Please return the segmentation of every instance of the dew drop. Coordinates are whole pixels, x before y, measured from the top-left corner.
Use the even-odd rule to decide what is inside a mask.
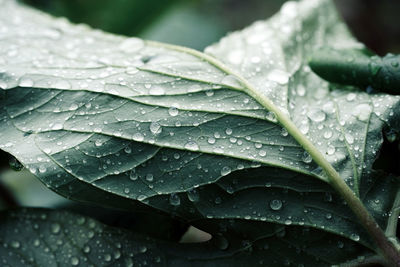
[[[276,82],[283,85],[288,83],[290,75],[286,72],[281,70],[275,69],[268,74],[267,78],[272,81]]]
[[[170,193],[169,201],[171,205],[175,206],[179,206],[181,201],[180,202],[180,198],[178,194],[172,193],[171,195]]]
[[[359,104],[353,109],[352,114],[353,115],[359,120],[365,122],[363,121],[367,121],[370,117],[370,115],[372,111],[372,107],[368,104]]]
[[[194,141],[188,141],[184,146],[185,149],[192,151],[198,151],[199,149],[199,148],[198,144]]]
[[[54,234],[58,234],[60,232],[61,228],[60,224],[56,223],[53,223],[51,226],[51,232]]]
[[[132,169],[130,173],[130,177],[129,178],[133,181],[138,179],[138,175],[135,169]]]
[[[187,191],[187,196],[190,201],[195,202],[199,201],[200,195],[199,197],[199,193],[196,188],[192,189],[191,189]]]
[[[348,144],[353,144],[354,142],[354,137],[350,134],[346,133],[345,136],[345,138]]]
[[[273,210],[277,211],[281,209],[282,209],[282,207],[283,205],[281,200],[275,199],[273,200],[271,200],[269,204],[270,208]]]
[[[76,257],[71,257],[70,261],[71,265],[76,266],[79,264],[79,259]]]
[[[168,110],[169,115],[175,117],[173,116],[177,116],[179,114],[179,110],[175,107],[170,107]]]
[[[102,146],[103,145],[103,141],[101,139],[97,139],[95,142],[95,146],[98,147]]]
[[[327,149],[327,154],[329,155],[333,155],[334,154],[336,150],[334,146],[330,145],[329,145]]]
[[[162,128],[160,124],[157,122],[152,122],[150,125],[150,130],[154,135],[159,134],[162,132]]]
[[[145,179],[149,182],[152,182],[154,179],[154,175],[150,173],[148,174],[147,174]]]
[[[314,108],[308,111],[307,115],[312,121],[317,122],[321,122],[325,120],[326,116],[326,115],[323,111],[318,108]]]
[[[324,132],[323,137],[326,139],[330,139],[331,138],[333,134],[332,130],[328,129]]]
[[[310,163],[312,160],[312,158],[310,154],[306,151],[305,150],[302,156],[302,161],[305,163]]]
[[[225,176],[231,173],[231,168],[228,166],[224,166],[221,170],[221,175],[224,176]]]
[[[139,142],[144,140],[144,137],[142,133],[136,133],[132,136],[133,140],[138,141],[139,141]]]

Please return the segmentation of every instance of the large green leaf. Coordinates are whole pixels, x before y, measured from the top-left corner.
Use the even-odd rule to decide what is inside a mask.
[[[227,64],[222,64],[213,57],[188,49],[107,34],[58,20],[8,1],[2,1],[0,47],[4,55],[1,61],[0,140],[1,148],[11,153],[53,190],[69,198],[127,209],[151,207],[176,215],[210,232],[228,237],[238,236],[254,242],[270,231],[271,224],[307,227],[355,240],[367,251],[375,247],[349,209],[329,187],[324,172],[276,120],[274,115],[242,91],[246,89],[238,80],[237,72],[261,95],[268,98],[292,119],[299,129],[324,155],[327,160],[361,199],[383,228],[398,188],[398,181],[373,172],[372,165],[382,142],[382,128],[386,125],[398,128],[398,97],[381,94],[373,95],[347,88],[338,88],[320,79],[308,69],[307,60],[312,51],[328,44],[346,48],[361,47],[350,36],[338,18],[330,0],[288,2],[279,14],[266,22],[258,22],[243,31],[231,34],[205,51]]]
[[[93,219],[62,211],[54,211],[39,209],[29,209],[25,210],[12,211],[1,214],[0,230],[0,260],[3,266],[174,266],[241,266],[246,265],[255,266],[259,265],[282,266],[294,261],[303,266],[326,266],[348,258],[355,257],[364,250],[356,243],[331,234],[318,232],[311,229],[305,230],[298,227],[294,227],[285,230],[283,226],[279,227],[271,226],[270,233],[252,244],[243,242],[236,247],[230,247],[222,240],[212,241],[199,244],[177,244],[149,238],[140,234],[110,227],[97,222]],[[299,243],[299,237],[308,241],[307,247],[302,247]]]

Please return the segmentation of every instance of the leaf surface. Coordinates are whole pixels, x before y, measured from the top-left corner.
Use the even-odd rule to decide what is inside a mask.
[[[319,0],[287,3],[279,14],[265,22],[258,22],[243,31],[231,34],[205,51],[213,57],[191,50],[132,38],[118,37],[52,18],[9,1],[3,1],[1,25],[0,47],[4,52],[1,62],[0,147],[12,154],[52,189],[69,198],[127,209],[152,207],[178,216],[213,234],[220,233],[224,236],[239,236],[256,243],[263,231],[269,232],[270,224],[307,227],[345,237],[363,244],[365,250],[373,249],[373,245],[348,208],[327,184],[325,175],[304,150],[275,119],[274,115],[246,94],[235,73],[239,74],[289,116],[299,128],[325,156],[384,227],[399,183],[371,169],[382,142],[382,128],[387,125],[398,129],[399,97],[382,94],[371,94],[329,84],[312,73],[306,64],[313,49],[334,43],[339,49],[359,47],[339,20],[331,2]]]

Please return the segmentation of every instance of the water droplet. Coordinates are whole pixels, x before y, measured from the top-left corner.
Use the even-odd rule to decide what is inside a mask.
[[[18,241],[12,241],[10,245],[11,245],[12,248],[18,249],[20,246],[20,242]]]
[[[268,79],[272,81],[276,82],[283,85],[288,83],[290,75],[290,74],[284,71],[276,69],[273,69],[267,76]]]
[[[154,178],[153,174],[150,173],[146,175],[146,179],[148,182],[152,182],[154,179]]]
[[[71,265],[76,266],[79,264],[79,259],[76,257],[71,257],[70,261]]]
[[[138,174],[137,174],[135,169],[132,169],[130,173],[130,179],[133,180],[133,181],[138,179]]]
[[[177,116],[179,114],[179,110],[175,107],[170,107],[168,110],[169,115],[175,117],[173,116]]]
[[[174,206],[179,206],[180,204],[180,198],[178,194],[172,193],[171,195],[170,193],[169,202],[170,204]]]
[[[72,103],[69,108],[70,112],[71,111],[77,110],[79,106],[75,103]]]
[[[95,146],[98,147],[102,146],[103,145],[103,141],[101,139],[97,139],[95,142]]]
[[[346,98],[346,100],[350,102],[354,100],[356,98],[356,94],[354,93],[349,93]]]
[[[225,132],[227,135],[231,135],[233,131],[232,130],[231,128],[226,128]]]
[[[132,151],[131,147],[128,146],[124,148],[124,152],[128,154],[130,154]]]
[[[51,232],[54,234],[58,234],[60,232],[61,228],[60,224],[56,223],[53,223],[51,226]]]
[[[306,151],[305,150],[302,156],[302,161],[305,163],[310,163],[312,160],[312,158],[310,154]]]
[[[144,41],[138,38],[128,38],[121,43],[120,42],[119,49],[123,51],[123,52],[130,53],[136,52],[144,47]]]
[[[107,262],[111,261],[112,258],[110,254],[105,254],[104,256],[104,260]]]
[[[350,134],[346,133],[345,136],[345,138],[348,144],[353,144],[354,142],[354,137]]]
[[[334,146],[330,145],[329,145],[327,149],[327,154],[329,155],[333,155],[334,154],[336,149],[335,148]]]
[[[271,200],[269,204],[270,208],[273,210],[277,211],[281,209],[283,205],[281,200],[275,199],[273,200]]]
[[[326,139],[330,139],[331,138],[333,134],[332,130],[328,129],[324,132],[323,137]]]
[[[299,127],[299,129],[302,134],[307,134],[309,131],[309,125],[307,121],[306,123],[302,123]]]
[[[152,122],[150,125],[150,130],[153,134],[157,135],[155,134],[160,134],[162,132],[162,128],[160,124],[157,122]]]
[[[196,190],[198,189],[191,189],[187,191],[187,196],[189,200],[193,202],[197,202],[199,200],[200,196],[198,191]]]
[[[326,115],[323,111],[318,108],[314,108],[308,111],[307,115],[312,121],[317,122],[321,122],[325,120],[326,116]]]
[[[213,137],[209,137],[207,141],[209,144],[214,144],[216,141],[217,140]]]
[[[360,236],[357,234],[354,233],[350,235],[350,238],[355,241],[359,241],[360,240]]]
[[[372,111],[372,107],[368,104],[363,103],[365,104],[360,104],[355,107],[352,112],[352,116],[353,114],[358,120],[363,121],[367,121],[370,117],[370,115]]]
[[[224,166],[221,170],[221,175],[224,176],[225,176],[231,173],[231,168],[228,166]]]
[[[87,254],[88,253],[90,253],[91,249],[87,244],[85,247],[84,245],[83,252]]]
[[[300,96],[305,96],[306,92],[306,88],[302,85],[298,85],[296,89],[297,94]]]
[[[44,165],[40,165],[38,170],[39,170],[40,173],[44,173],[48,170],[47,169]]]
[[[199,148],[198,144],[194,141],[188,141],[184,146],[184,148],[191,151],[195,151],[199,150]]]
[[[134,139],[132,140],[138,141],[140,142],[144,140],[144,137],[142,133],[135,133],[132,138]]]

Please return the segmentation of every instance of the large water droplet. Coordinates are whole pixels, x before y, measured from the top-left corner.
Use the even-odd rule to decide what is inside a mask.
[[[172,116],[177,116],[179,114],[179,110],[175,107],[170,107],[168,110],[169,115]]]
[[[302,156],[302,161],[305,163],[310,163],[312,160],[312,158],[310,154],[306,151],[305,150]]]
[[[157,122],[152,122],[150,125],[150,131],[154,134],[160,134],[162,132],[162,128],[160,124]]]
[[[284,71],[276,69],[273,69],[267,76],[267,78],[272,81],[276,82],[283,85],[288,83],[290,75],[290,74]]]
[[[321,122],[325,120],[326,116],[326,115],[323,111],[318,108],[313,108],[312,110],[311,108],[307,114],[307,115],[312,121],[317,122]]]
[[[187,196],[190,201],[195,202],[199,200],[200,196],[198,191],[196,190],[198,189],[192,189],[187,191]]]
[[[169,201],[171,205],[175,206],[179,206],[181,201],[180,202],[180,198],[178,194],[172,193],[171,195],[170,193]]]
[[[224,176],[225,176],[231,173],[231,168],[228,166],[224,166],[221,170],[221,175]]]
[[[283,205],[281,200],[275,199],[273,200],[271,200],[269,204],[270,208],[273,210],[277,211],[281,209]]]
[[[189,141],[185,144],[184,148],[188,150],[195,151],[199,150],[199,148],[198,144],[194,141]]]
[[[352,112],[352,116],[353,114],[358,120],[363,121],[367,121],[370,117],[370,115],[372,111],[372,107],[368,104],[363,103],[365,104],[360,104],[355,107]]]

